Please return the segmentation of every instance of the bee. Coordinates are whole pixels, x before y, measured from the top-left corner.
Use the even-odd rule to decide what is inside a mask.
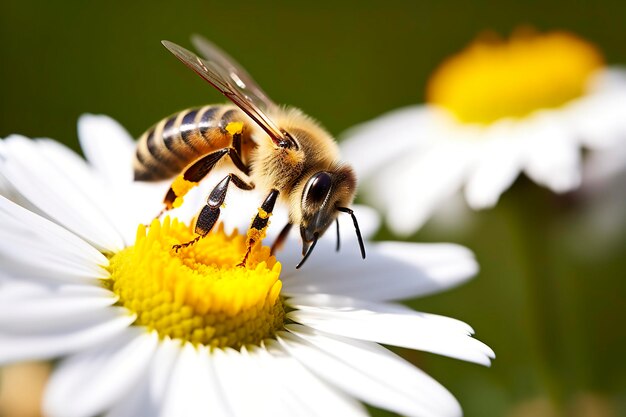
[[[217,222],[229,187],[234,186],[243,190],[259,189],[268,194],[251,223],[247,236],[247,251],[241,263],[244,266],[252,247],[263,239],[276,202],[279,198],[289,207],[289,219],[272,246],[272,252],[282,245],[293,225],[299,225],[302,242],[302,258],[296,268],[300,268],[311,254],[318,240],[333,222],[337,222],[337,251],[339,247],[338,213],[348,213],[352,217],[362,257],[365,258],[365,248],[356,217],[348,206],[353,202],[356,188],[356,177],[351,167],[339,161],[338,146],[329,133],[315,121],[296,108],[279,106],[272,101],[245,70],[232,58],[218,47],[200,36],[192,36],[192,42],[203,58],[172,42],[162,41],[163,45],[181,61],[230,100],[233,104],[218,104],[185,110],[163,120],[144,133],[139,139],[134,160],[134,176],[137,181],[157,181],[175,178],[164,198],[164,207],[158,218],[166,211],[181,205],[185,194],[202,180],[220,162],[225,161],[232,170],[211,191],[204,206],[196,217],[194,240],[173,247],[177,250],[192,245],[207,234]]]

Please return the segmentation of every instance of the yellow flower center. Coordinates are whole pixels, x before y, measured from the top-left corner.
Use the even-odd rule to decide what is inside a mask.
[[[230,235],[226,235],[222,227],[199,240],[195,245],[183,248],[176,252],[172,249],[173,245],[189,241],[195,237],[190,227],[177,221],[166,218],[163,222],[153,221],[148,231],[142,224],[138,228],[135,245],[117,253],[110,259],[109,270],[112,276],[104,284],[119,296],[119,304],[136,313],[137,317],[135,324],[156,330],[162,338],[166,336],[208,346],[237,348],[247,344],[259,344],[262,340],[272,337],[284,324],[284,308],[280,293],[282,284],[279,278],[281,266],[271,254],[269,248],[257,245],[252,249],[245,266],[238,266],[246,252],[246,237],[235,232]]]
[[[514,34],[509,41],[482,38],[475,41],[463,51],[443,62],[430,78],[427,89],[427,101],[451,111],[461,122],[487,124],[502,118],[521,118],[539,109],[556,108],[584,94],[590,74],[603,66],[603,56],[592,44],[572,34],[564,32],[553,32],[542,35],[525,31]]]

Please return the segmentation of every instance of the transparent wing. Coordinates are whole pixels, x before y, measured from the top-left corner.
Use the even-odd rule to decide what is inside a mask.
[[[209,62],[214,62],[225,71],[224,75],[228,77],[232,83],[246,93],[247,96],[262,109],[265,110],[277,106],[260,87],[252,77],[237,61],[216,45],[207,39],[200,35],[195,34],[191,37],[192,43],[197,51]]]
[[[234,74],[239,77],[246,72],[234,73],[222,65],[234,65],[227,57],[222,56],[217,60],[204,60],[181,46],[168,41],[162,41],[163,45],[181,61],[217,89],[249,116],[267,133],[277,145],[281,145],[290,140],[265,113],[261,108],[267,109],[267,103],[261,100],[253,91],[248,89],[244,81],[240,79],[240,86],[230,74]],[[263,95],[267,99],[260,89],[252,83]],[[220,53],[216,48],[213,53]]]

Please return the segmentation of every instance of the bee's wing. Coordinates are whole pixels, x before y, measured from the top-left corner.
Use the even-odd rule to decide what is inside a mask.
[[[250,83],[251,77],[226,56],[217,49],[212,49],[212,55],[210,60],[204,60],[181,46],[168,41],[162,41],[163,45],[181,61],[217,89],[255,121],[270,137],[276,145],[291,141],[264,112],[269,106],[274,105],[254,82]],[[249,80],[247,85],[242,77],[242,75]],[[263,96],[258,96],[259,91]]]
[[[209,62],[214,62],[226,72],[221,75],[226,75],[228,79],[243,91],[245,91],[246,95],[255,103],[265,110],[276,107],[276,105],[261,88],[248,72],[234,59],[219,47],[202,36],[196,34],[191,37],[192,43],[197,51]]]

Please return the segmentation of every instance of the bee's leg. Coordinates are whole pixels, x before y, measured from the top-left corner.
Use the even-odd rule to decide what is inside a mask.
[[[193,245],[201,238],[207,235],[216,223],[220,215],[220,208],[223,204],[225,200],[227,191],[231,181],[239,188],[245,190],[250,190],[254,188],[254,184],[249,184],[233,173],[230,173],[221,181],[217,184],[208,197],[207,202],[198,215],[195,226],[195,233],[198,235],[192,240],[182,244],[174,245],[173,248],[177,251],[182,248]]]
[[[340,231],[339,222],[338,218],[335,219],[336,227],[336,251],[339,252],[340,250],[341,243],[340,238]]]
[[[265,231],[269,223],[269,218],[271,215],[280,191],[272,189],[262,204],[253,220],[251,225],[247,233],[247,251],[242,261],[238,266],[245,266],[248,257],[252,248],[256,243],[261,242],[265,235]]]
[[[289,233],[293,225],[290,221],[283,228],[275,240],[271,247],[271,254],[274,255],[277,250],[281,248]]]
[[[237,151],[233,148],[224,148],[200,158],[187,167],[173,182],[164,199],[164,207],[157,217],[158,218],[167,211],[180,206],[183,202],[183,198],[186,193],[194,187],[209,173],[224,156],[228,155],[239,170],[248,176],[249,169],[242,161]]]

